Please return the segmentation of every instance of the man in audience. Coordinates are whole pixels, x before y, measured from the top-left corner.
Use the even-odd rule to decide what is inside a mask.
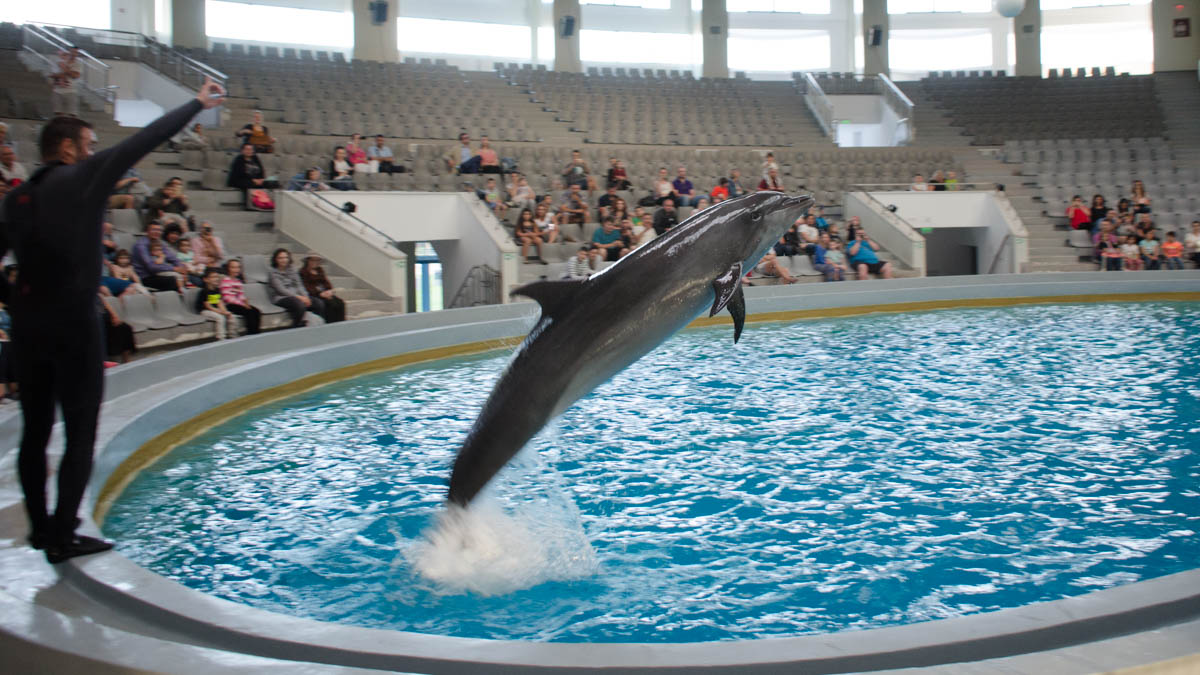
[[[602,221],[602,226],[593,233],[591,254],[592,260],[592,267],[598,269],[601,262],[616,262],[623,253],[625,245],[620,232],[612,218],[607,218]]]
[[[783,185],[779,178],[777,169],[768,169],[767,176],[762,179],[758,186],[758,191],[784,191]]]
[[[610,184],[607,188],[605,194],[601,195],[597,201],[598,217],[603,221],[611,212],[618,198],[616,194],[617,188],[615,184]]]
[[[677,176],[672,183],[676,197],[679,206],[695,206],[698,200],[693,184],[687,177],[687,172],[685,167],[681,166],[677,168]]]
[[[144,222],[158,221],[163,224],[175,224],[182,228],[191,229],[190,220],[188,216],[189,205],[187,197],[182,192],[183,180],[178,177],[172,177],[163,186],[146,199]]]
[[[668,198],[663,201],[662,206],[655,214],[653,220],[653,225],[656,235],[660,236],[674,227],[678,224],[678,215],[675,209],[673,200]]]
[[[860,227],[855,232],[856,237],[852,242],[846,252],[849,259],[851,269],[855,270],[858,280],[868,280],[870,274],[876,274],[885,280],[893,277],[892,267],[889,262],[880,261],[875,253],[879,248],[877,244],[870,239],[864,229]]]
[[[391,173],[395,170],[394,163],[394,155],[391,149],[385,144],[385,140],[383,134],[377,134],[375,138],[374,144],[367,149],[368,159],[375,163],[378,173]]]
[[[810,213],[802,219],[799,219],[796,223],[798,237],[801,249],[808,255],[812,255],[813,247],[817,244],[820,233],[819,229],[815,226],[815,216]]]
[[[477,156],[470,147],[470,137],[468,133],[462,131],[459,135],[459,144],[448,151],[444,158],[451,173],[462,174],[478,173],[478,162],[473,159]]]
[[[39,141],[44,166],[7,196],[2,206],[4,227],[0,232],[0,258],[12,247],[21,266],[12,305],[13,331],[21,395],[23,432],[17,464],[31,530],[29,544],[45,551],[48,563],[59,563],[74,557],[112,549],[111,543],[76,534],[79,522],[77,515],[92,469],[92,457],[103,387],[104,331],[96,295],[101,279],[103,211],[113,185],[124,172],[184,127],[199,111],[220,105],[225,91],[207,80],[193,100],[162,116],[122,142],[102,152],[94,153],[97,138],[90,124],[75,117],[56,117],[44,125]],[[51,517],[46,504],[47,446],[54,425],[56,409],[61,409],[66,443],[57,474],[57,507]]]
[[[582,225],[588,221],[588,208],[587,201],[580,188],[580,184],[570,184],[568,191],[564,195],[558,209],[561,224],[573,223]]]
[[[564,167],[562,174],[564,182],[567,186],[577,185],[582,189],[594,189],[590,169],[578,150],[572,150],[572,160]]]
[[[14,180],[22,182],[28,179],[29,174],[26,168],[18,162],[15,149],[7,144],[0,147],[0,180],[14,187],[20,183],[13,184]]]
[[[163,240],[163,225],[152,221],[146,228],[144,237],[135,242],[132,253],[132,262],[134,269],[144,286],[159,291],[178,290],[181,279],[186,279],[189,269],[178,260],[170,246],[166,246]],[[150,249],[156,243],[163,245],[163,262],[156,262]]]
[[[743,195],[748,192],[742,185],[740,181],[740,171],[735,168],[731,169],[727,186],[728,190],[728,197],[732,199]]]

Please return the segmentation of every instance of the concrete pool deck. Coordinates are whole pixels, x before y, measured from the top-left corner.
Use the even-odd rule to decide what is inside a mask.
[[[21,422],[15,405],[0,410],[0,647],[12,672],[235,672],[340,673],[386,671],[443,672],[575,672],[607,667],[622,671],[796,672],[1095,673],[1167,661],[1158,667],[1200,670],[1200,569],[1058,601],[954,619],[864,631],[750,641],[669,645],[529,643],[475,640],[356,628],[279,615],[207,596],[145,570],[115,552],[74,560],[54,569],[24,543],[26,524],[14,467]],[[511,347],[533,325],[537,305],[523,303],[358,321],[208,344],[146,359],[109,371],[89,504],[97,519],[135,472],[183,440],[249,408],[348,377],[454,355]],[[746,288],[748,323],[871,313],[1055,302],[1200,301],[1200,271],[1054,274],[934,278]],[[730,325],[729,316],[721,315],[696,323]],[[52,445],[55,465],[61,442],[57,430]]]

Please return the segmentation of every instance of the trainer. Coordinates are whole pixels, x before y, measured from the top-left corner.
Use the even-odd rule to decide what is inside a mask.
[[[43,129],[38,143],[44,164],[29,180],[10,192],[3,204],[0,256],[12,247],[19,264],[19,276],[11,292],[12,344],[21,392],[23,431],[17,466],[31,528],[29,542],[34,548],[43,549],[50,564],[112,548],[109,542],[77,534],[77,513],[92,470],[94,442],[103,388],[104,335],[98,298],[101,267],[102,225],[107,201],[117,180],[153,149],[179,132],[198,112],[221,104],[225,91],[208,79],[195,99],[170,112],[117,145],[93,155],[98,140],[89,122],[71,116],[54,117]],[[55,404],[61,407],[66,443],[59,469],[56,511],[50,516],[46,505],[47,446],[55,418]]]

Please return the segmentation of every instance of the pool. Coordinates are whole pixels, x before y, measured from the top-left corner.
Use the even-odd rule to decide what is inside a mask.
[[[1190,569],[1198,553],[1197,441],[1200,308],[1193,304],[1147,303],[1016,307],[754,325],[736,347],[728,327],[683,332],[570,410],[534,441],[468,518],[443,517],[444,484],[452,456],[507,358],[493,352],[344,382],[251,411],[187,443],[138,476],[108,513],[105,529],[132,560],[198,590],[277,612],[356,625],[465,637],[572,642],[690,642],[790,636],[886,626],[965,615],[1061,598]]]

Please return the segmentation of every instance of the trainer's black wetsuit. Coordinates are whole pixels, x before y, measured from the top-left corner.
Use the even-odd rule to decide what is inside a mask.
[[[180,131],[204,107],[195,99],[160,118],[124,141],[75,164],[51,163],[37,171],[27,182],[10,192],[4,202],[3,226],[0,230],[0,256],[12,247],[20,267],[17,283],[11,291],[12,339],[24,423],[18,465],[33,535],[63,540],[74,533],[76,515],[91,473],[95,435],[103,389],[104,330],[97,298],[101,272],[102,228],[107,201],[117,180],[150,151]],[[57,507],[52,521],[46,507],[46,449],[53,426],[55,402],[61,406],[67,443],[59,469]]]

